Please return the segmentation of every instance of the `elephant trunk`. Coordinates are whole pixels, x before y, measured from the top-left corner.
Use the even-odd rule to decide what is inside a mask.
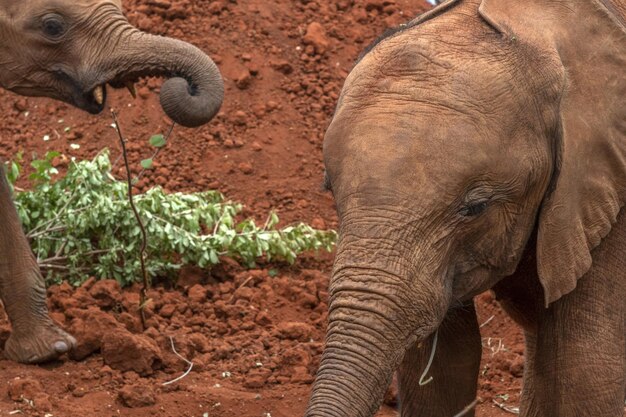
[[[111,57],[107,58],[109,71],[112,75],[110,83],[115,87],[120,87],[143,76],[163,76],[169,78],[162,86],[160,97],[161,106],[165,112],[174,122],[187,127],[196,127],[207,123],[217,114],[223,101],[224,91],[224,84],[219,70],[213,61],[198,48],[185,42],[165,37],[140,32],[129,25],[129,30],[124,41],[120,43]]]
[[[402,265],[402,258],[395,254],[377,252],[367,266],[351,249],[343,250],[344,243],[340,243],[330,287],[329,322],[325,348],[307,410],[306,417],[372,417],[378,409],[395,370],[401,362],[407,349],[414,343],[425,339],[436,329],[447,311],[446,293],[431,283],[437,280],[413,278],[409,268]],[[360,241],[359,246],[368,246],[367,242]],[[376,263],[383,259],[386,267]],[[425,282],[423,286],[417,282]]]

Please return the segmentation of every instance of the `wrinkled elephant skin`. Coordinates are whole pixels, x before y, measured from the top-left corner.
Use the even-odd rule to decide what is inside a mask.
[[[379,41],[365,53],[347,78],[323,145],[327,188],[333,193],[340,221],[338,249],[330,284],[329,321],[325,349],[305,416],[368,417],[375,415],[394,371],[398,370],[401,416],[444,417],[473,415],[481,353],[481,337],[472,298],[491,288],[511,316],[525,329],[526,357],[521,415],[527,417],[623,416],[626,385],[626,123],[626,4],[621,0],[576,0],[555,2],[504,0],[449,0]],[[423,373],[434,351],[434,359],[425,380]]]
[[[208,122],[216,115],[222,103],[224,88],[220,73],[213,61],[199,49],[185,42],[141,32],[130,24],[123,15],[120,0],[0,0],[0,86],[22,95],[48,97],[65,102],[91,113],[100,113],[106,106],[107,85],[117,88],[127,87],[134,95],[134,82],[142,76],[163,76],[167,78],[161,89],[161,104],[166,114],[175,122],[188,127],[199,126]],[[76,341],[51,321],[46,307],[45,286],[36,261],[20,225],[7,182],[2,173],[0,181],[0,295],[13,329],[4,351],[5,356],[16,361],[30,363],[47,361],[69,351]]]

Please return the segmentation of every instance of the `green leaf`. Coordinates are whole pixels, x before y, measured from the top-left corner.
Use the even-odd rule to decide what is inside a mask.
[[[153,165],[153,159],[151,158],[147,159],[145,159],[141,161],[141,166],[145,169],[152,169]]]
[[[117,280],[123,285],[130,285],[141,277],[139,252],[142,244],[142,234],[128,202],[126,181],[117,181],[111,173],[112,165],[107,151],[103,151],[90,161],[71,160],[64,178],[52,181],[51,176],[55,171],[51,161],[56,153],[48,153],[43,160],[33,160],[34,182],[26,191],[15,194],[15,204],[24,228],[31,238],[33,252],[42,263],[62,254],[63,261],[54,261],[64,269],[45,271],[47,282],[66,280],[73,285],[79,285],[91,276]],[[321,248],[331,250],[336,240],[336,233],[332,231],[318,231],[305,224],[294,225],[281,229],[275,228],[279,218],[271,212],[263,226],[250,219],[238,222],[243,205],[227,200],[218,192],[166,194],[160,187],[153,187],[144,194],[135,195],[135,203],[148,235],[146,265],[149,277],[174,277],[183,265],[195,265],[206,268],[219,263],[223,256],[228,256],[249,267],[254,267],[261,257],[265,262],[282,261],[293,262],[303,251]],[[9,175],[19,174],[19,170],[9,165],[6,170]],[[141,162],[144,168],[152,167],[152,159]],[[274,269],[269,272],[272,277],[279,273]]]
[[[157,148],[160,148],[166,145],[166,141],[163,135],[162,134],[158,134],[152,136],[149,141],[150,145]]]

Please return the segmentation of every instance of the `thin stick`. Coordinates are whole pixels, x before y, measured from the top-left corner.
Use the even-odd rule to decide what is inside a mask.
[[[227,302],[227,303],[231,303],[235,296],[237,291],[243,287],[249,282],[253,279],[253,276],[250,276],[236,289],[235,290]]]
[[[511,407],[499,402],[494,399],[491,401],[496,405],[503,410],[512,414],[519,414],[520,412],[518,407]]]
[[[478,403],[478,399],[476,398],[475,400],[468,405],[462,410],[458,413],[453,416],[455,417],[462,417],[476,407],[477,403]]]
[[[70,256],[54,256],[56,257],[47,258],[40,261],[40,262],[45,263],[65,262],[69,260]],[[115,252],[115,250],[113,249],[105,249],[101,250],[95,250],[83,253],[81,256],[93,256],[102,254],[106,253]]]
[[[493,320],[495,316],[493,315],[489,318],[478,327],[481,328],[483,327]]]
[[[127,175],[128,195],[129,203],[141,230],[142,238],[140,253],[140,262],[143,281],[143,285],[140,291],[140,307],[139,309],[143,328],[146,329],[146,321],[144,309],[147,302],[147,292],[150,287],[150,283],[145,264],[147,241],[147,233],[143,223],[134,203],[131,173],[128,160],[124,137],[121,131],[115,111],[111,109],[112,116],[115,126],[116,131],[119,137]]]
[[[169,385],[179,381],[186,377],[191,371],[192,370],[194,365],[193,362],[192,362],[185,358],[176,351],[173,338],[170,336],[171,347],[173,352],[177,356],[189,365],[189,367],[185,373],[178,377],[170,381],[168,381],[161,384],[164,386]]]
[[[432,376],[426,380],[423,379],[426,378],[426,377],[429,371],[433,361],[436,349],[438,338],[438,331],[437,331],[434,336],[431,351],[430,357],[427,365],[424,371],[419,380],[419,386],[423,386],[429,383],[433,380]]]

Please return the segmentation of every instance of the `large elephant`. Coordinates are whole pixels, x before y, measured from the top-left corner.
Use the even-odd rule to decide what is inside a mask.
[[[103,111],[106,101],[106,83],[116,88],[127,86],[134,93],[133,83],[140,77],[152,75],[169,77],[161,89],[161,105],[170,118],[183,126],[194,127],[208,122],[219,110],[223,97],[223,82],[219,71],[211,59],[198,49],[188,43],[140,32],[123,17],[120,0],[0,0],[0,86],[23,95],[49,97],[66,102],[91,113]],[[5,357],[22,362],[41,362],[56,357],[72,348],[76,341],[51,321],[46,307],[44,282],[19,222],[4,175],[0,175],[0,295],[13,329],[5,347]]]
[[[490,288],[525,332],[526,354],[521,415],[527,417],[623,416],[626,374],[626,186],[626,3],[619,0],[450,0],[378,42],[355,67],[347,79],[324,143],[327,185],[334,195],[340,221],[340,239],[330,285],[329,322],[325,349],[305,416],[373,416],[394,373],[398,369],[402,416],[471,416],[482,346],[472,297]],[[432,366],[423,376],[433,352]]]

